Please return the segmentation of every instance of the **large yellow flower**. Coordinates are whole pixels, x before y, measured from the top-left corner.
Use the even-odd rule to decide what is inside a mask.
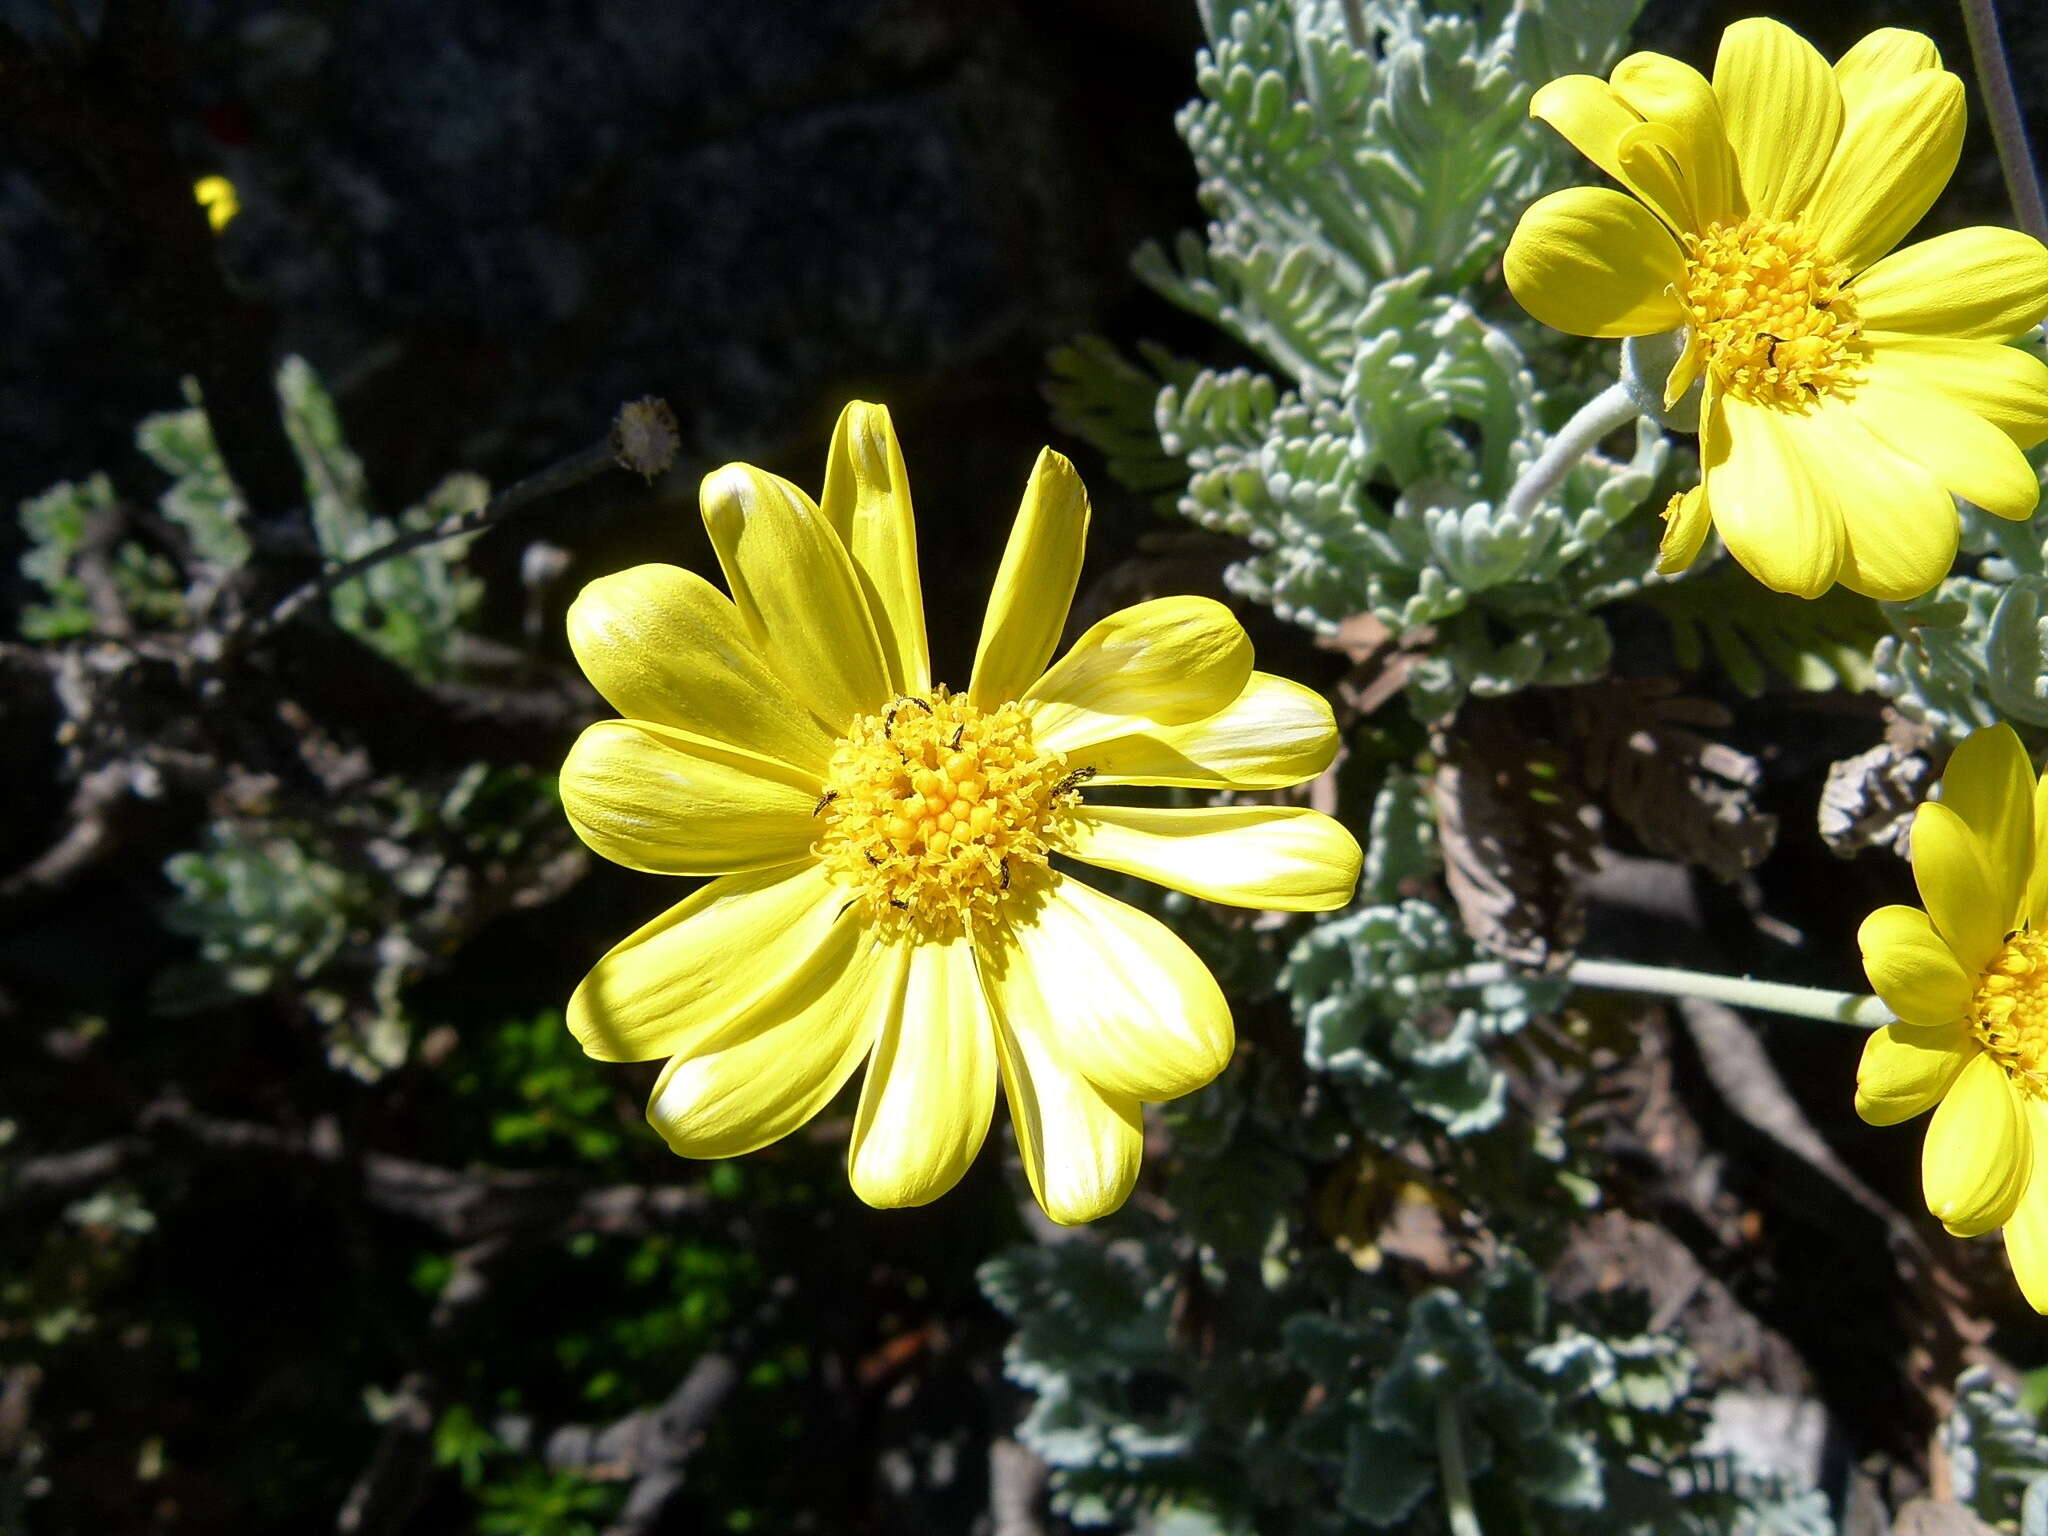
[[[2035,1310],[2048,1313],[2048,840],[2048,775],[2037,781],[2022,746],[2009,726],[1977,731],[1957,750],[1943,776],[1940,800],[1918,808],[1911,835],[1912,867],[1926,911],[1897,904],[1875,911],[1863,924],[1858,938],[1871,986],[1899,1020],[1869,1037],[1859,1070],[1855,1108],[1870,1124],[1894,1125],[1935,1106],[1923,1146],[1923,1186],[1929,1209],[1956,1235],[1973,1236],[2002,1227],[2017,1280]]]
[[[1626,189],[1574,188],[1542,198],[1525,213],[1505,255],[1505,276],[1516,298],[1542,322],[1577,335],[1621,338],[1684,330],[1684,348],[1665,385],[1667,407],[1704,377],[1700,425],[1702,484],[1668,511],[1660,570],[1688,567],[1713,525],[1736,558],[1771,588],[1812,597],[1838,582],[1875,598],[1904,599],[1926,592],[1949,571],[1959,539],[1952,492],[2003,518],[2024,519],[2035,507],[2039,482],[2020,451],[2048,437],[2048,365],[2005,344],[2048,316],[2048,250],[2027,235],[1993,226],[1962,229],[1886,255],[1931,206],[1956,165],[1964,132],[1963,88],[1924,35],[1891,28],[1870,34],[1830,67],[1808,43],[1779,23],[1751,18],[1725,31],[1711,82],[1685,63],[1649,52],[1622,59],[1608,81],[1578,74],[1549,82],[1530,107]]]
[[[570,610],[569,637],[585,673],[622,716],[586,730],[564,764],[561,795],[576,830],[596,852],[636,870],[716,878],[612,949],[574,993],[568,1023],[589,1054],[607,1061],[671,1057],[652,1094],[648,1117],[680,1155],[724,1158],[762,1147],[810,1120],[868,1060],[847,1159],[853,1189],[878,1207],[926,1203],[954,1185],[985,1140],[1000,1077],[1032,1189],[1053,1220],[1085,1222],[1122,1204],[1139,1170],[1142,1102],[1172,1099],[1212,1080],[1235,1048],[1231,1016],[1218,986],[1193,952],[1161,922],[1054,867],[1057,854],[1223,903],[1298,911],[1334,909],[1351,899],[1362,856],[1354,838],[1329,817],[1295,806],[1142,807],[1083,803],[1082,788],[1143,784],[1260,792],[1297,784],[1324,771],[1337,748],[1330,708],[1311,690],[1254,670],[1248,637],[1224,605],[1194,596],[1145,601],[1095,623],[1053,664],[1082,562],[1089,500],[1069,461],[1047,449],[1033,470],[988,606],[968,690],[956,694],[930,680],[909,487],[886,409],[849,404],[831,443],[822,508],[788,481],[736,464],[702,482],[702,512],[732,596],[682,568],[646,564],[591,583]]]

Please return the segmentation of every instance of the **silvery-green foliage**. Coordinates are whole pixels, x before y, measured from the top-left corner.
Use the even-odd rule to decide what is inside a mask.
[[[111,587],[131,622],[147,625],[174,623],[183,611],[174,572],[166,559],[127,539],[109,544],[106,534],[118,518],[118,497],[107,475],[97,473],[80,482],[62,482],[19,503],[20,522],[30,544],[18,562],[22,573],[42,591],[44,600],[23,605],[20,632],[29,640],[58,641],[93,634],[98,625],[79,564],[96,552],[105,564]]]
[[[2026,1536],[2048,1534],[2048,1434],[2044,1434],[2038,1416],[2021,1407],[2014,1392],[1983,1366],[1972,1366],[1958,1378],[1954,1406],[1939,1433],[1939,1443],[1951,1462],[1955,1498],[1970,1505],[1985,1520],[2000,1522],[2019,1520]]]
[[[1882,605],[1893,632],[1878,643],[1874,655],[1877,690],[1892,698],[1903,712],[1957,741],[1971,731],[2003,720],[2048,728],[2048,549],[2038,525],[2009,523],[1965,506],[1963,510],[1962,554],[1979,558],[1959,561],[1958,570],[1927,595],[1909,602]]]
[[[1069,426],[1101,444],[1123,482],[1173,501],[1192,520],[1250,541],[1257,553],[1228,572],[1233,587],[1319,630],[1366,611],[1400,632],[1435,626],[1431,658],[1409,680],[1420,710],[1441,713],[1470,690],[1496,695],[1538,683],[1585,682],[1606,670],[1612,645],[1591,608],[1631,591],[1649,563],[1652,520],[1634,519],[1667,460],[1662,433],[1642,423],[1626,460],[1591,454],[1534,508],[1509,515],[1506,494],[1571,406],[1548,395],[1522,338],[1555,339],[1489,319],[1477,285],[1528,199],[1564,176],[1565,155],[1526,121],[1529,92],[1557,73],[1600,67],[1634,14],[1633,0],[1483,6],[1478,16],[1435,16],[1412,0],[1348,6],[1337,0],[1220,0],[1202,7],[1211,47],[1197,64],[1202,97],[1179,117],[1213,220],[1205,235],[1140,252],[1137,270],[1153,287],[1251,347],[1265,369],[1197,370],[1148,353],[1141,367],[1090,341],[1055,359],[1054,400]],[[1157,453],[1145,448],[1139,414],[1149,396]]]
[[[183,410],[159,413],[145,418],[136,429],[136,445],[143,454],[175,479],[159,499],[159,509],[169,521],[185,530],[195,560],[228,572],[246,565],[252,549],[242,524],[247,511],[218,451],[194,380],[187,379],[184,386],[189,405]]]
[[[332,564],[354,559],[409,531],[431,526],[455,514],[477,510],[488,500],[488,486],[475,474],[455,473],[441,481],[421,504],[392,519],[373,513],[360,460],[347,447],[333,401],[310,366],[296,356],[286,360],[277,379],[287,430],[304,468],[314,530],[323,555]],[[333,591],[329,601],[336,622],[408,669],[427,677],[444,677],[456,670],[452,642],[481,593],[480,582],[459,572],[464,539],[430,544],[379,564]]]

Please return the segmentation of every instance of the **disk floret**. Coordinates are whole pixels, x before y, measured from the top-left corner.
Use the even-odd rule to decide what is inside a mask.
[[[1996,1058],[2017,1083],[2033,1092],[2048,1094],[2048,934],[2022,930],[2012,935],[1983,973],[1974,998],[1971,1017],[1974,1031],[1987,1052]]]
[[[929,695],[900,697],[881,713],[857,717],[833,754],[818,812],[823,828],[816,852],[842,884],[856,892],[877,925],[934,940],[955,936],[1042,887],[1080,776],[1069,771],[1064,755],[1034,746],[1028,716],[1016,703],[984,712],[941,686]]]
[[[1750,402],[1798,408],[1846,384],[1862,361],[1861,328],[1854,297],[1846,288],[1848,269],[1820,254],[1812,237],[1794,224],[1751,215],[1734,225],[1714,224],[1701,234],[1684,236],[1688,278],[1680,300],[1710,368],[1725,389]]]

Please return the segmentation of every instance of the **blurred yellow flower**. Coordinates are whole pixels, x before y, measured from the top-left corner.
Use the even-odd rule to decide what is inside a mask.
[[[233,183],[223,175],[207,175],[196,182],[193,189],[195,201],[205,210],[211,228],[217,233],[223,230],[240,212],[239,198]]]
[[[931,682],[910,497],[887,409],[855,402],[842,414],[830,451],[821,508],[793,484],[746,465],[728,465],[703,481],[701,508],[732,597],[685,569],[647,564],[592,582],[571,608],[569,638],[585,673],[622,717],[586,729],[562,768],[561,795],[575,830],[598,853],[639,871],[717,877],[601,959],[571,999],[568,1024],[589,1054],[607,1061],[671,1058],[653,1090],[648,1117],[680,1155],[724,1158],[764,1146],[812,1119],[867,1060],[848,1156],[852,1188],[874,1206],[920,1205],[948,1191],[979,1151],[1001,1080],[1032,1189],[1054,1221],[1085,1222],[1121,1205],[1139,1171],[1142,1102],[1172,1099],[1212,1080],[1235,1048],[1223,994],[1197,956],[1163,924],[1053,866],[1057,854],[1224,903],[1300,911],[1334,909],[1351,899],[1362,856],[1349,832],[1316,811],[1272,804],[1151,808],[1084,803],[1083,787],[1146,784],[1257,791],[1295,785],[1322,772],[1337,748],[1331,710],[1313,691],[1253,669],[1249,638],[1225,606],[1198,596],[1157,599],[1109,615],[1052,662],[1081,568],[1089,500],[1069,461],[1047,449],[1031,474],[990,601],[966,692]]]
[[[1917,809],[1911,837],[1912,870],[1926,910],[1896,904],[1871,913],[1858,933],[1869,984],[1899,1020],[1869,1037],[1859,1069],[1855,1108],[1874,1125],[1894,1125],[1934,1107],[1923,1148],[1923,1189],[1930,1211],[1958,1236],[1978,1235],[2002,1227],[2017,1282],[2035,1310],[2048,1313],[2048,847],[2048,775],[2037,781],[2018,736],[2003,725],[1975,732],[1955,753],[1942,779],[1940,798]]]
[[[1962,86],[1925,35],[1891,28],[1869,34],[1831,67],[1806,41],[1776,21],[1750,18],[1725,30],[1711,81],[1681,61],[1645,52],[1621,60],[1608,79],[1567,75],[1538,90],[1530,108],[1629,191],[1580,187],[1545,196],[1524,213],[1505,256],[1505,278],[1519,302],[1546,325],[1588,337],[1632,337],[1684,329],[1684,347],[1664,386],[1667,407],[1701,379],[1702,492],[1669,511],[1659,569],[1683,570],[1715,527],[1736,559],[1772,588],[1812,598],[1837,582],[1878,599],[1907,599],[1929,590],[1950,570],[1959,534],[1951,492],[2002,518],[2025,519],[2035,507],[2040,483],[2020,451],[2048,437],[2048,365],[2006,344],[2048,316],[2048,250],[2026,234],[1990,226],[1956,230],[1886,256],[1937,198],[1957,163],[1966,120]]]

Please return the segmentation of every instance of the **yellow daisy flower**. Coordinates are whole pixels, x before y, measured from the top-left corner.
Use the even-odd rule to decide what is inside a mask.
[[[2048,841],[2048,775],[2037,780],[2016,734],[2004,725],[1975,732],[1955,753],[1942,778],[1940,800],[1918,808],[1911,836],[1912,871],[1926,910],[1896,904],[1871,913],[1858,939],[1870,985],[1899,1021],[1871,1035],[1860,1064],[1855,1107],[1871,1125],[1894,1125],[1934,1107],[1923,1148],[1923,1190],[1931,1212],[1960,1237],[2002,1228],[2018,1283],[2035,1310],[2048,1313]]]
[[[842,415],[830,449],[822,507],[791,483],[746,465],[728,465],[702,482],[702,513],[732,596],[682,568],[641,565],[588,585],[569,612],[569,638],[586,675],[622,717],[586,729],[563,765],[561,795],[576,832],[599,854],[643,872],[719,876],[613,948],[573,994],[568,1025],[591,1056],[618,1062],[670,1057],[649,1101],[649,1119],[680,1155],[723,1158],[766,1146],[814,1117],[867,1060],[848,1153],[851,1186],[873,1206],[920,1205],[948,1191],[979,1151],[1001,1080],[1033,1193],[1054,1221],[1082,1223],[1121,1205],[1139,1171],[1142,1102],[1172,1099],[1210,1082],[1234,1052],[1233,1021],[1216,981],[1168,926],[1053,866],[1052,855],[1142,877],[1212,901],[1294,911],[1332,910],[1350,900],[1362,860],[1356,840],[1331,818],[1296,806],[1139,807],[1085,803],[1082,789],[1139,784],[1259,791],[1299,784],[1327,768],[1338,744],[1329,705],[1311,690],[1255,670],[1249,638],[1225,606],[1199,596],[1156,599],[1110,614],[1052,662],[1081,568],[1090,504],[1070,462],[1046,449],[1032,471],[987,610],[968,688],[959,694],[931,682],[908,481],[887,409],[855,402]]]
[[[1925,35],[1891,28],[1869,34],[1831,67],[1806,41],[1776,21],[1750,18],[1725,30],[1711,81],[1681,61],[1648,52],[1622,59],[1608,79],[1567,75],[1538,90],[1530,109],[1628,190],[1576,187],[1542,198],[1524,213],[1504,258],[1507,285],[1534,317],[1562,331],[1593,337],[1630,337],[1684,330],[1684,347],[1664,386],[1667,408],[1704,378],[1700,425],[1701,488],[1670,507],[1658,569],[1676,572],[1694,560],[1712,524],[1736,558],[1769,587],[1813,598],[1835,583],[1892,601],[1925,593],[1949,571],[1959,538],[1952,492],[2001,517],[2023,520],[2035,507],[2039,481],[2020,451],[2048,437],[2048,365],[2006,344],[2048,316],[2048,249],[2024,233],[1993,227],[1964,228],[1886,255],[1936,200],[1957,163],[1966,120],[1962,86]]]

